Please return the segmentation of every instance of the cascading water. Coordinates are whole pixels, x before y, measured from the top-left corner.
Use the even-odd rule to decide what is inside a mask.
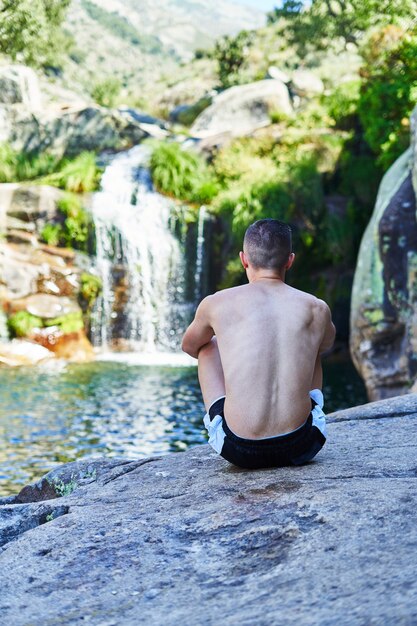
[[[101,183],[101,190],[93,196],[92,212],[96,234],[96,268],[103,281],[103,290],[92,315],[91,334],[93,344],[105,348],[115,348],[147,352],[178,350],[182,334],[192,314],[194,303],[185,300],[186,284],[185,257],[181,241],[175,236],[172,226],[173,202],[154,191],[146,164],[149,154],[148,147],[140,145],[112,157],[104,172]],[[200,283],[203,249],[203,225],[199,225],[197,241],[195,279]],[[205,213],[200,213],[200,222]]]

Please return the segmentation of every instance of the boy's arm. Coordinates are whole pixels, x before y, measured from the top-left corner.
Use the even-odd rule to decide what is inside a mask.
[[[210,323],[210,302],[211,296],[207,296],[200,304],[197,309],[194,320],[187,329],[183,337],[182,344],[182,350],[194,358],[198,358],[198,353],[201,348],[210,341],[214,334],[214,331]]]
[[[324,331],[323,338],[319,348],[319,354],[328,351],[333,345],[335,337],[336,330],[331,318],[331,313],[329,308],[327,304],[323,303],[324,305],[323,317]]]

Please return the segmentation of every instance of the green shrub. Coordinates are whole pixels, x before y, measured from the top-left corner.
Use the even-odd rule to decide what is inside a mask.
[[[357,110],[360,92],[360,81],[350,81],[341,84],[330,94],[323,97],[322,102],[327,108],[329,114],[333,119],[337,128],[346,129],[350,129],[355,127],[357,116]]]
[[[18,311],[10,316],[8,319],[8,327],[10,332],[13,337],[23,337],[27,336],[36,328],[41,328],[43,324],[41,318],[33,315],[26,311]]]
[[[35,180],[40,183],[53,185],[76,193],[89,192],[97,188],[102,171],[96,164],[96,157],[94,152],[84,152],[72,159],[66,159],[60,160],[47,152],[27,154],[16,151],[8,143],[0,143],[0,182],[17,182]]]
[[[218,193],[218,183],[203,159],[199,155],[184,149],[176,143],[161,143],[154,144],[150,160],[150,168],[154,184],[160,192],[186,201],[198,203],[209,202]]]
[[[65,190],[76,193],[90,192],[95,190],[98,186],[102,170],[96,164],[96,156],[94,152],[84,151],[79,155],[72,159],[64,159],[60,164],[59,171],[43,178],[41,183],[54,185]]]
[[[68,333],[78,332],[84,328],[84,324],[81,311],[80,312],[76,311],[78,312],[69,313],[65,315],[59,316],[55,318],[45,319],[44,322],[44,326],[47,327],[58,326],[60,331],[65,334]]]
[[[253,33],[243,30],[235,36],[225,36],[221,38],[216,42],[213,54],[213,58],[217,61],[218,67],[218,75],[220,83],[223,87],[227,88],[233,85],[239,84],[240,80],[239,72],[241,71],[245,64],[253,37]]]
[[[59,224],[47,223],[43,228],[40,234],[41,239],[47,244],[53,246],[58,246],[63,237],[63,232],[62,225]]]
[[[359,101],[358,110],[366,141],[377,156],[378,163],[386,170],[409,144],[409,116],[415,105],[417,94],[417,32],[406,33],[394,27],[388,27],[372,36],[363,51],[366,62],[362,70],[364,78]]]
[[[90,215],[83,206],[79,197],[75,194],[67,192],[58,202],[57,205],[58,210],[61,215],[61,221],[46,224],[41,232],[41,237],[43,241],[49,245],[55,245],[70,247],[87,252],[89,238],[92,225],[92,221]]]
[[[84,250],[88,240],[89,232],[91,225],[91,218],[81,203],[80,199],[75,194],[67,193],[58,202],[58,208],[65,218],[63,226],[62,241],[63,245],[74,247],[78,249]]]
[[[109,77],[95,83],[92,89],[91,94],[95,101],[102,106],[107,107],[111,107],[115,106],[118,95],[119,96],[121,89],[121,83],[117,78],[113,77]]]
[[[87,309],[89,309],[100,294],[102,290],[102,283],[101,279],[97,276],[86,272],[82,272],[80,280],[81,280],[79,295],[82,303],[85,304]]]
[[[55,171],[58,165],[58,160],[53,156],[47,153],[31,154],[16,152],[7,142],[0,144],[0,182],[4,183],[9,182],[17,182],[36,179],[49,174]]]

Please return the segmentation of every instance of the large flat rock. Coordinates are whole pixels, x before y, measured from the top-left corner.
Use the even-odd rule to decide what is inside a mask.
[[[34,487],[26,487],[17,500],[4,499],[0,511],[0,624],[15,625],[96,624],[100,626],[150,624],[177,625],[213,624],[270,626],[417,624],[417,583],[415,573],[417,542],[416,508],[417,448],[417,394],[352,408],[329,417],[329,440],[315,461],[307,466],[272,470],[246,471],[235,469],[204,445],[185,452],[137,461],[103,459],[64,466]]]

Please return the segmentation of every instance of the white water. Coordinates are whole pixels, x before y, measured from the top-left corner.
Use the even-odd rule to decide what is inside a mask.
[[[93,344],[107,350],[119,340],[123,348],[142,352],[169,351],[178,349],[184,323],[184,258],[178,241],[169,228],[172,202],[154,191],[146,165],[149,149],[140,145],[126,152],[113,156],[102,177],[101,191],[94,195],[92,211],[96,231],[97,247],[97,270],[103,281],[103,292],[97,303],[92,319],[92,336]]]

